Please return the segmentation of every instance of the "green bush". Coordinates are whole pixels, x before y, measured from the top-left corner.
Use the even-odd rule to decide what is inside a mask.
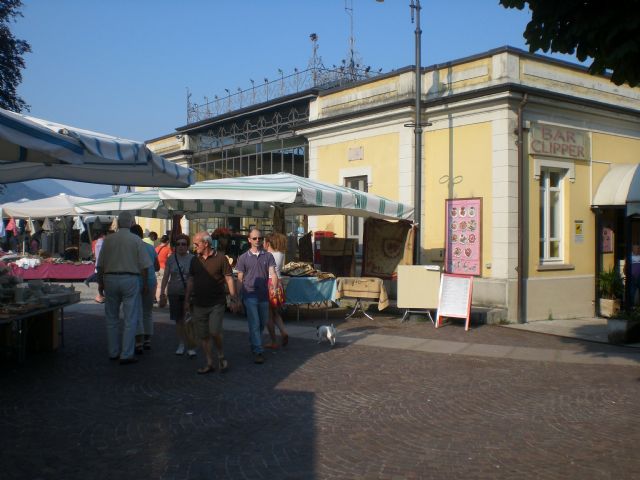
[[[622,298],[624,289],[624,285],[621,277],[615,269],[612,266],[609,270],[601,271],[598,278],[598,285],[601,298],[614,299]]]

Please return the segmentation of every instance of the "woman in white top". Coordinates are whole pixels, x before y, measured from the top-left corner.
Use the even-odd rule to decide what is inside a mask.
[[[275,260],[276,265],[275,269],[279,279],[281,277],[281,270],[284,265],[285,256],[284,252],[286,248],[287,242],[286,236],[280,233],[273,233],[266,236],[264,240],[264,249],[271,253]],[[270,313],[267,325],[267,329],[271,338],[271,343],[266,345],[265,348],[278,349],[276,337],[275,326],[277,326],[281,336],[281,343],[283,347],[287,345],[289,337],[284,325],[283,319],[280,314],[280,308],[275,308],[270,305]]]

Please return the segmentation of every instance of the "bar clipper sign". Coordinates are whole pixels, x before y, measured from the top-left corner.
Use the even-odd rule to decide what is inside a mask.
[[[572,129],[549,125],[532,124],[530,132],[530,140],[529,145],[531,154],[542,156],[546,156],[568,158],[580,160],[588,160],[590,157],[590,140],[588,132]]]

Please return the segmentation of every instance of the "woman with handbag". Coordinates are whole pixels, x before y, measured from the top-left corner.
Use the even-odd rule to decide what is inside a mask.
[[[176,252],[167,258],[161,284],[160,293],[159,306],[164,307],[168,301],[170,309],[170,319],[176,322],[176,331],[179,344],[175,355],[184,355],[186,345],[188,357],[193,358],[196,356],[195,346],[196,344],[189,331],[191,326],[186,324],[184,320],[184,305],[186,284],[189,274],[190,265],[193,256],[189,251],[189,236],[182,234],[176,238]]]
[[[276,338],[275,326],[277,326],[281,336],[281,343],[283,347],[287,345],[289,337],[284,325],[280,311],[285,302],[284,290],[282,286],[282,282],[278,282],[278,286],[274,289],[270,278],[269,281],[269,319],[267,325],[267,329],[271,338],[271,343],[266,345],[265,348],[278,349]],[[281,278],[281,270],[284,265],[285,253],[287,242],[286,236],[280,233],[273,233],[266,236],[264,242],[264,249],[271,253],[275,260],[276,265],[275,269],[279,279]]]

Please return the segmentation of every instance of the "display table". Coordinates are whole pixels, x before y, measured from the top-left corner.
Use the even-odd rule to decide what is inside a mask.
[[[337,293],[336,298],[356,298],[356,303],[353,310],[346,318],[349,318],[355,314],[358,309],[368,318],[374,319],[363,310],[361,299],[373,300],[377,300],[378,304],[378,310],[384,310],[389,304],[388,296],[382,279],[370,277],[339,277],[336,279],[337,289]]]
[[[319,305],[325,307],[325,317],[329,317],[326,309],[330,307],[337,298],[336,279],[332,278],[320,280],[316,277],[292,277],[284,276],[280,279],[285,290],[285,305],[294,305],[298,306],[297,317],[299,321],[299,305]]]
[[[38,279],[45,280],[76,281],[80,281],[84,280],[93,274],[95,270],[95,266],[93,263],[76,265],[72,264],[63,264],[43,263],[33,268],[24,269],[12,263],[9,266],[11,270],[11,274],[24,280],[34,280]]]
[[[64,346],[64,308],[78,302],[76,301],[72,301],[61,304],[39,308],[22,313],[0,317],[0,327],[8,324],[15,334],[15,343],[13,347],[17,350],[18,358],[18,362],[21,363],[25,360],[27,345],[27,338],[30,322],[36,322],[38,333],[46,335],[46,338],[41,338],[39,343],[49,346],[49,349],[54,350],[58,347],[58,336],[60,339],[60,344]],[[58,327],[58,317],[59,319],[59,330]]]

